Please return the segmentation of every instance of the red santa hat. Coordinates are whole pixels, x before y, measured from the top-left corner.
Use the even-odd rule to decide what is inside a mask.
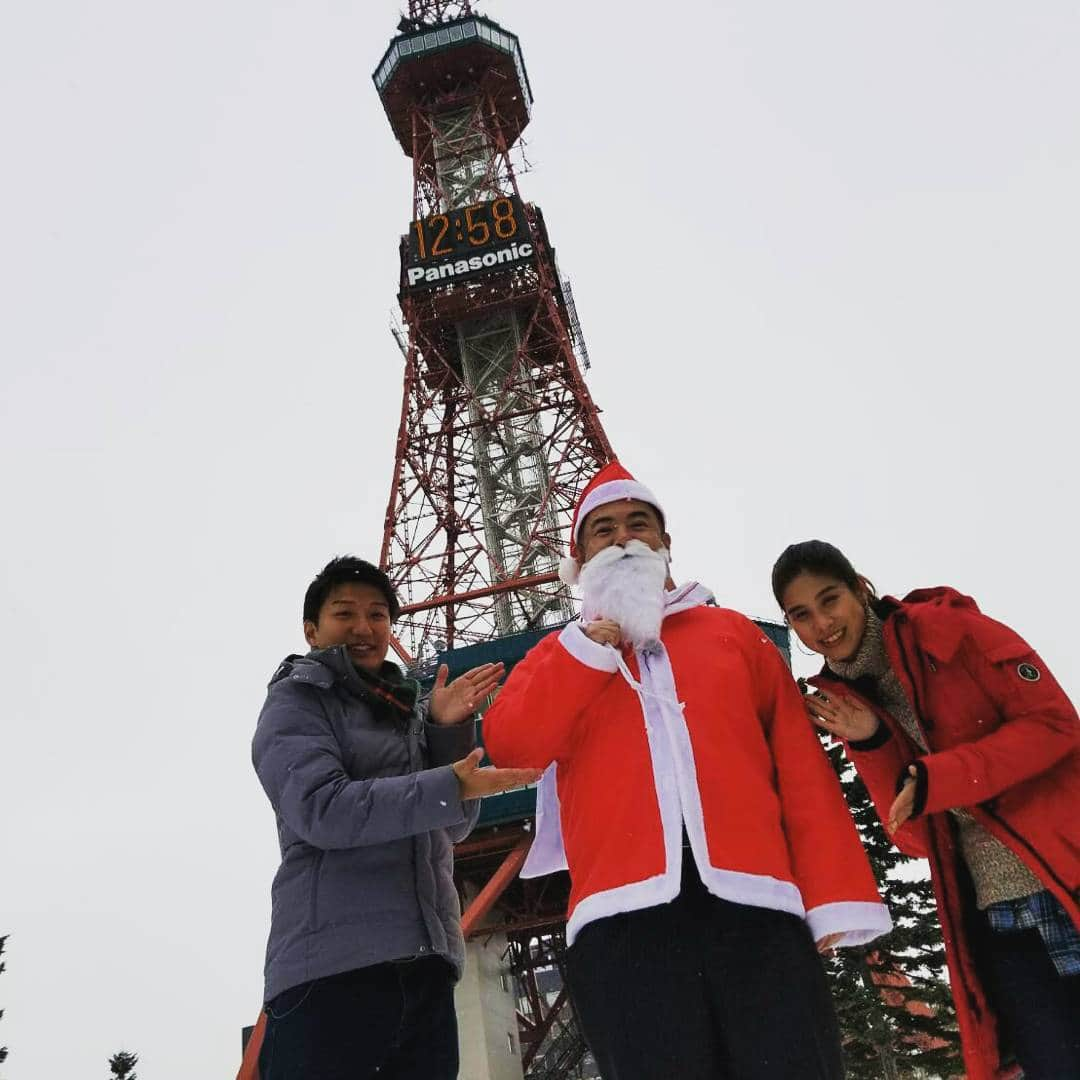
[[[639,482],[616,459],[599,471],[582,491],[572,519],[570,543],[570,557],[561,560],[559,574],[561,580],[567,584],[576,584],[579,573],[580,549],[578,543],[581,526],[589,513],[601,506],[620,500],[635,500],[647,503],[658,512],[663,526],[664,514],[659,502],[649,489]]]

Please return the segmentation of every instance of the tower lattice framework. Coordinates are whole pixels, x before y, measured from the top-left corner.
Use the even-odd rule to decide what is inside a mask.
[[[565,622],[573,614],[569,592],[557,579],[558,560],[578,493],[589,477],[614,455],[580,370],[587,359],[568,283],[561,278],[540,208],[522,200],[513,158],[531,111],[532,95],[517,38],[464,2],[413,0],[374,77],[395,134],[413,166],[412,222],[401,244],[401,313],[406,330],[400,341],[405,358],[404,391],[380,560],[403,601],[395,647],[405,662],[420,666],[447,649]]]

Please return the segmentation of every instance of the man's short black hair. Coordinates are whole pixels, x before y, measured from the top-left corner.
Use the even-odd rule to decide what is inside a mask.
[[[391,620],[396,620],[400,611],[400,605],[388,576],[376,566],[362,559],[352,556],[340,556],[332,559],[313,580],[306,591],[303,607],[303,620],[318,623],[320,612],[332,589],[341,584],[350,583],[368,584],[380,590],[386,598]]]

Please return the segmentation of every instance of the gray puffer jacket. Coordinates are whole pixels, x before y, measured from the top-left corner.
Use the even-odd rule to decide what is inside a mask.
[[[412,717],[397,719],[371,698],[343,646],[287,657],[272,678],[253,741],[254,767],[276,813],[282,860],[272,885],[272,914],[265,969],[265,1000],[309,980],[386,961],[428,954],[444,956],[461,975],[464,959],[459,902],[453,881],[453,843],[465,837],[477,820],[479,802],[463,801],[451,763],[466,756],[476,743],[474,722],[442,727],[425,721],[428,701],[422,699]],[[398,669],[384,664],[384,676]]]

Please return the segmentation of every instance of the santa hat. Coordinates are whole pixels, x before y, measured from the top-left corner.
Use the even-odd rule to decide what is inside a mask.
[[[664,514],[659,502],[649,489],[639,482],[615,459],[598,472],[581,493],[571,524],[570,557],[560,561],[559,577],[564,583],[572,585],[577,582],[580,569],[579,562],[580,550],[578,544],[580,529],[587,515],[596,508],[619,500],[635,500],[647,503],[658,512],[663,526]]]

